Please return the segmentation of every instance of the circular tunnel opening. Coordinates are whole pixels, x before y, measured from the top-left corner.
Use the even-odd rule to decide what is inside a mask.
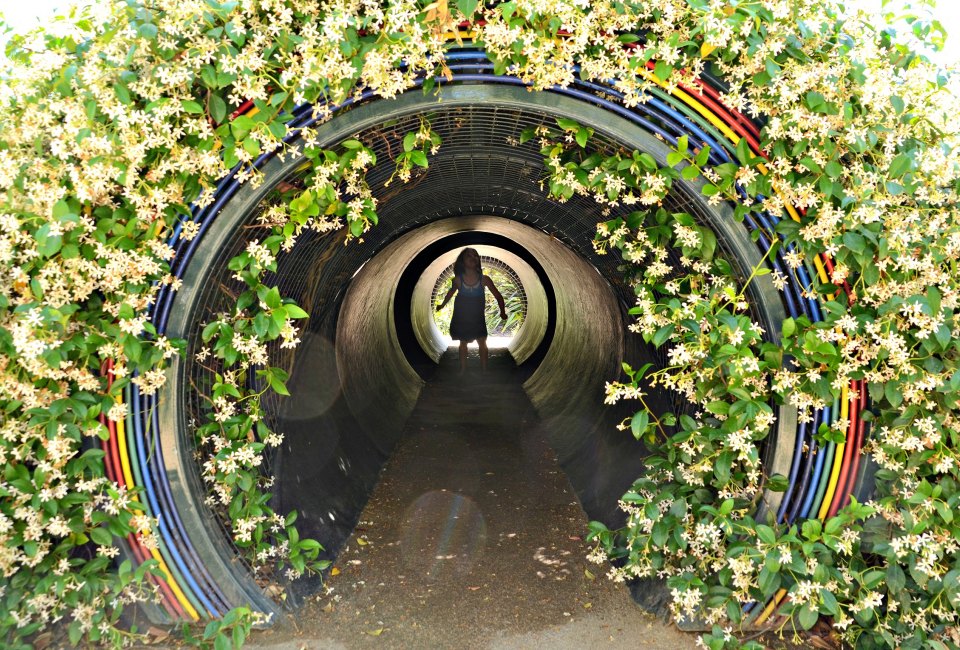
[[[510,265],[503,261],[497,251],[480,250],[481,270],[499,290],[504,300],[505,309],[508,316],[505,320],[498,318],[497,303],[489,293],[485,294],[484,319],[488,334],[488,342],[491,348],[506,347],[523,325],[528,312],[527,297],[524,285],[517,272]],[[439,304],[443,297],[452,286],[455,275],[455,263],[449,263],[441,272],[434,283],[431,298],[431,304]],[[451,330],[451,321],[453,317],[453,304],[449,303],[445,307],[437,309],[434,316],[434,323],[446,342],[452,343]]]
[[[344,247],[342,234],[308,231],[278,261],[278,271],[269,281],[311,314],[297,350],[270,347],[271,361],[289,372],[291,398],[270,397],[265,403],[271,426],[286,438],[266,469],[278,478],[273,492],[277,511],[299,510],[301,535],[318,539],[333,556],[349,536],[423,386],[446,347],[432,315],[437,282],[462,246],[479,247],[514,271],[523,286],[526,303],[524,322],[509,346],[526,390],[541,419],[544,434],[589,518],[618,525],[617,500],[643,470],[644,447],[615,426],[634,410],[630,405],[604,406],[604,383],[619,376],[622,364],[663,363],[657,352],[627,330],[634,293],[618,253],[599,255],[592,246],[597,223],[631,211],[627,206],[605,207],[579,195],[562,202],[550,198],[543,186],[543,160],[536,143],[519,144],[519,134],[568,116],[597,129],[590,146],[607,153],[624,146],[649,152],[663,164],[668,148],[640,127],[587,101],[551,93],[531,93],[515,85],[465,84],[443,88],[440,101],[415,91],[393,100],[362,103],[315,128],[317,141],[328,148],[353,137],[373,148],[380,163],[367,175],[378,201],[379,224],[359,241]],[[230,306],[235,289],[225,262],[267,231],[260,222],[278,182],[295,183],[305,163],[300,156],[267,161],[262,186],[243,185],[224,201],[219,214],[195,251],[167,331],[190,341],[188,353],[169,389],[176,393],[163,412],[177,434],[166,438],[177,499],[197,511],[198,524],[221,555],[230,558],[229,531],[211,531],[203,500],[190,423],[204,408],[199,396],[210,383],[209,371],[192,361],[202,346],[198,331]],[[758,262],[759,254],[739,226],[704,203],[697,188],[678,183],[665,201],[667,210],[688,213],[727,232],[720,242],[745,269]],[[403,186],[387,185],[394,172],[390,155],[424,115],[444,141],[428,167]],[[654,393],[650,399],[667,411],[682,412],[685,406],[674,394]],[[779,317],[774,302],[755,301],[768,332]],[[319,583],[302,583],[294,592],[310,593]],[[241,583],[244,577],[228,566],[224,570]]]
[[[400,345],[408,362],[423,379],[428,379],[436,369],[438,360],[451,344],[449,338],[436,323],[436,312],[434,308],[449,287],[449,274],[454,260],[462,248],[473,247],[512,272],[523,289],[523,325],[515,329],[506,346],[521,371],[529,375],[543,359],[551,344],[556,322],[556,297],[551,279],[536,255],[516,239],[497,232],[489,226],[499,224],[501,217],[478,217],[468,219],[450,216],[442,228],[446,234],[425,245],[404,268],[400,275],[393,299],[394,324]],[[488,296],[488,307],[496,303]]]

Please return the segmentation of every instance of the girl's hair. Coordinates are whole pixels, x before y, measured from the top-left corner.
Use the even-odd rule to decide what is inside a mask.
[[[465,270],[465,264],[464,260],[465,256],[468,252],[472,252],[477,255],[478,261],[478,270],[482,275],[482,261],[478,252],[472,248],[464,248],[455,260],[453,267],[453,272],[455,277],[461,276]]]

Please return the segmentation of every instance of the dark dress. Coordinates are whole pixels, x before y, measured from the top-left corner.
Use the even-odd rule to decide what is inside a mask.
[[[485,319],[485,295],[482,275],[475,285],[467,285],[462,275],[460,279],[460,287],[455,298],[453,314],[450,325],[450,334],[452,339],[456,340],[469,341],[487,337],[487,331]]]

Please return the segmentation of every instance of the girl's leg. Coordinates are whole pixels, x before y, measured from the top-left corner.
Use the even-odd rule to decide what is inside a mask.
[[[478,338],[477,340],[479,348],[479,352],[481,364],[482,371],[486,371],[487,367],[488,353],[486,338]]]
[[[467,350],[468,342],[462,339],[459,344],[459,350],[460,372],[462,374],[466,371],[467,363]]]

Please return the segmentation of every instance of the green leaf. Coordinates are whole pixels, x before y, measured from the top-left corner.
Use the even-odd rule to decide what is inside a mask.
[[[157,26],[151,23],[144,23],[139,26],[138,31],[138,35],[141,37],[151,41],[156,39],[158,34],[158,30]]]
[[[295,319],[309,318],[309,314],[299,306],[294,304],[287,304],[283,306],[288,318]]]
[[[758,585],[763,595],[768,597],[774,594],[781,585],[782,578],[779,572],[771,570],[765,567],[760,572],[758,579]]]
[[[720,415],[727,415],[730,410],[730,403],[723,401],[715,401],[706,405],[705,409],[709,412]]]
[[[804,521],[801,527],[801,530],[804,538],[811,541],[816,541],[821,537],[822,531],[822,524],[819,520],[811,519],[810,520]]]
[[[246,138],[243,142],[243,149],[253,157],[259,156],[261,152],[261,147],[259,141],[253,138]]]
[[[649,424],[649,414],[645,411],[638,411],[633,417],[631,421],[631,429],[634,436],[638,441],[646,431]]]
[[[91,529],[90,536],[93,541],[99,545],[104,546],[112,546],[113,537],[109,531],[106,528],[99,527]]]
[[[828,615],[833,616],[838,615],[840,610],[838,601],[833,593],[828,589],[822,589],[820,593],[822,600],[820,611]]]
[[[889,174],[890,178],[900,178],[908,171],[909,171],[912,165],[912,157],[907,154],[900,154],[894,158],[890,166],[888,174]]]
[[[476,10],[478,4],[478,0],[457,0],[457,7],[465,18],[470,19]]]
[[[589,130],[582,127],[578,129],[575,137],[576,141],[581,148],[584,148],[589,140],[590,134]]]
[[[808,604],[806,604],[799,609],[797,618],[800,628],[806,630],[811,629],[816,623],[819,618],[819,613]]]
[[[245,644],[247,633],[243,625],[234,626],[232,633],[232,648],[237,649],[242,648]]]
[[[202,106],[198,102],[190,100],[185,100],[180,103],[184,111],[189,114],[203,114],[204,110]]]
[[[72,646],[77,646],[82,638],[83,634],[79,621],[74,620],[69,626],[68,631],[68,637],[70,641]]]
[[[209,100],[210,115],[214,122],[218,124],[222,123],[226,117],[227,113],[227,106],[224,100],[217,94],[211,94]]]
[[[797,330],[796,321],[791,317],[787,317],[782,323],[782,334],[784,338],[788,338],[792,336]]]
[[[858,233],[851,231],[844,233],[843,238],[844,245],[855,253],[863,253],[866,249],[867,243],[864,237]]]
[[[903,590],[906,585],[906,575],[902,568],[899,564],[894,563],[887,568],[886,575],[886,584],[889,594],[896,594]]]
[[[758,524],[756,527],[756,534],[759,540],[765,544],[770,545],[775,545],[777,540],[775,531],[769,526],[762,524]]]
[[[122,83],[118,82],[113,87],[113,89],[120,102],[125,105],[130,104],[131,100],[130,92],[126,85]]]
[[[410,160],[414,163],[421,167],[426,168],[429,166],[428,160],[426,154],[420,150],[416,150],[410,153]]]
[[[674,325],[671,324],[660,328],[653,336],[652,342],[655,347],[659,347],[668,339],[675,329]]]
[[[280,295],[279,288],[275,286],[270,288],[266,293],[264,299],[264,303],[271,309],[276,309],[282,305],[282,299]]]
[[[661,60],[656,62],[655,66],[654,73],[659,80],[666,82],[670,77],[673,71],[673,67]]]
[[[677,152],[671,152],[667,154],[666,161],[668,166],[673,167],[677,165],[685,159],[683,155]]]
[[[789,486],[789,481],[787,477],[781,474],[774,474],[767,479],[765,486],[768,490],[775,492],[785,492]]]
[[[643,152],[637,158],[641,164],[646,169],[650,171],[657,171],[658,167],[656,160],[649,153]]]
[[[37,228],[35,237],[38,244],[37,249],[41,256],[48,258],[53,256],[60,250],[62,243],[62,235],[50,235],[50,224],[46,223]]]

